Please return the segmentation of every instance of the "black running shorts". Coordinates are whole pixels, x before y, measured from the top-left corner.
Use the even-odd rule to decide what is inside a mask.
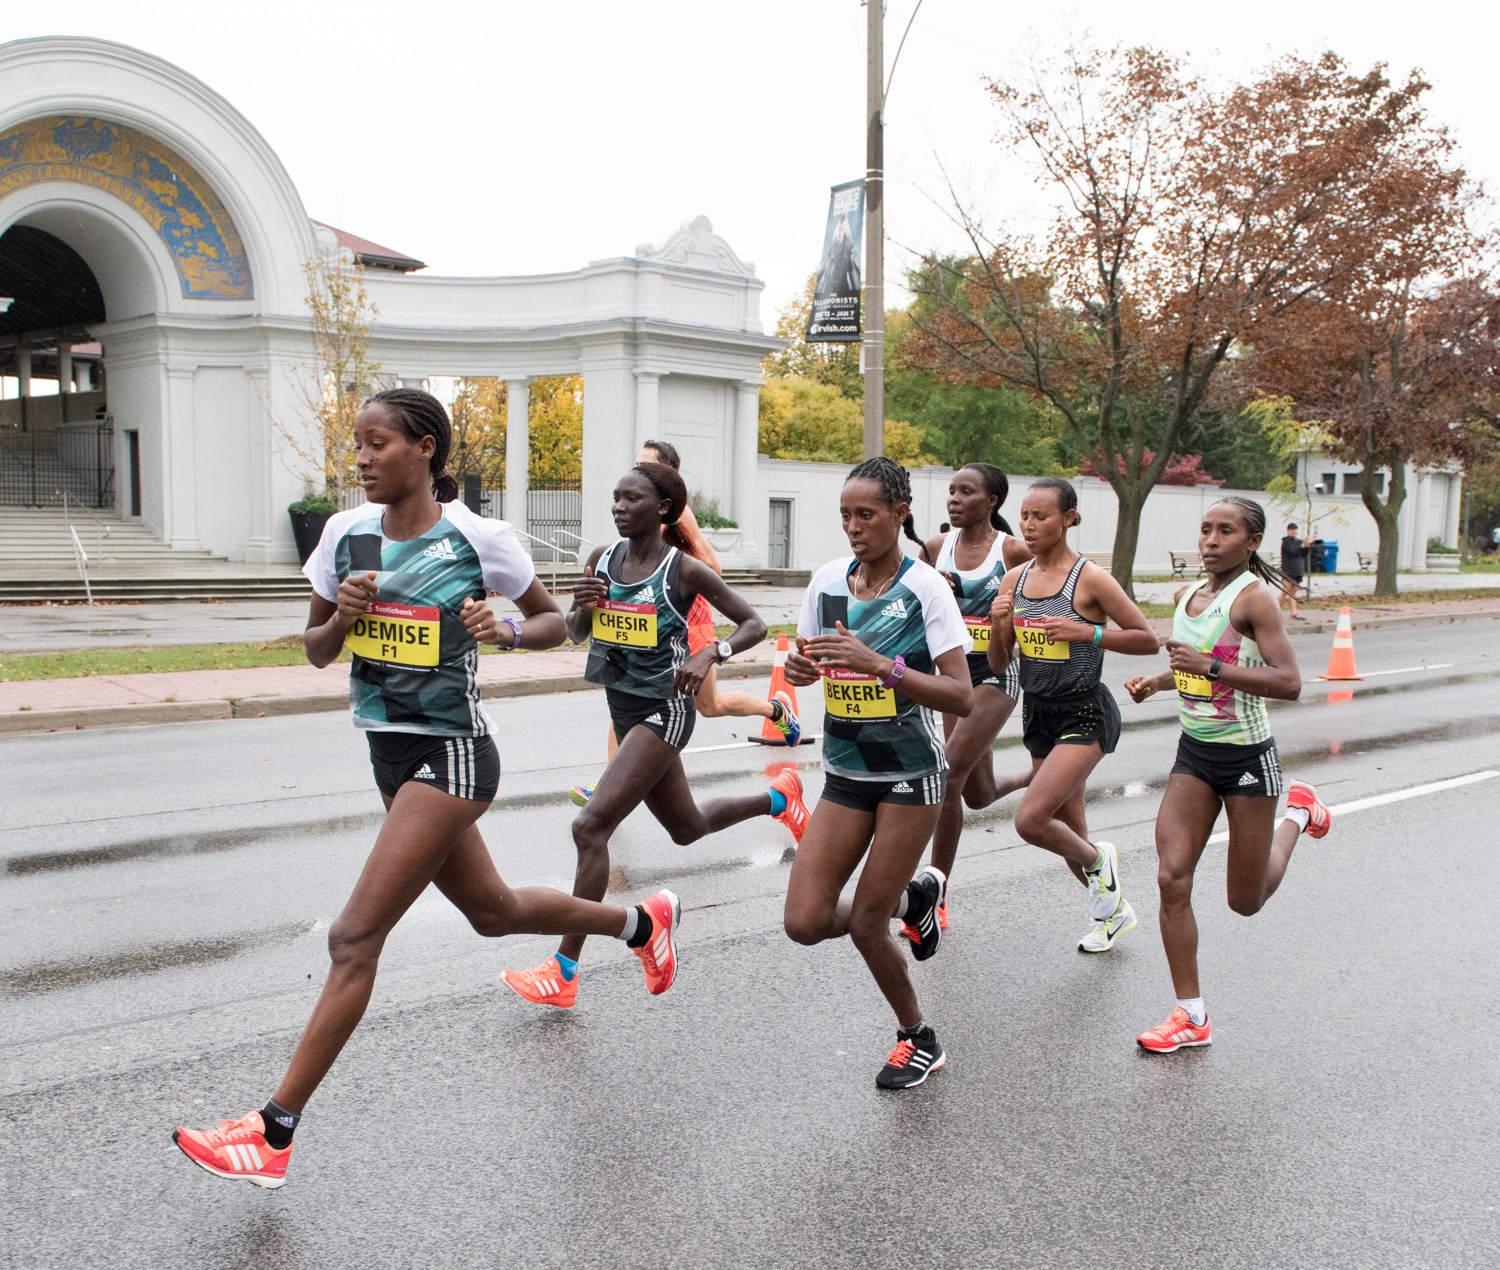
[[[1110,689],[1101,682],[1090,691],[1069,697],[1050,698],[1027,692],[1023,699],[1023,745],[1034,758],[1043,759],[1059,744],[1082,745],[1101,744],[1104,754],[1113,753],[1121,733],[1121,718],[1118,706]]]
[[[1019,659],[1013,659],[1003,676],[997,676],[990,664],[986,654],[967,654],[972,687],[989,686],[997,688],[1014,701],[1020,699],[1021,693],[1019,683]]]
[[[623,743],[630,730],[637,726],[644,726],[675,749],[680,750],[688,744],[696,724],[696,706],[693,696],[683,696],[666,699],[649,698],[606,688],[606,698],[617,743]]]
[[[1182,734],[1171,773],[1191,776],[1207,785],[1221,798],[1236,796],[1277,798],[1283,791],[1284,784],[1275,739],[1252,745],[1211,743],[1201,741]]]
[[[857,780],[826,772],[821,798],[839,805],[873,814],[881,803],[909,806],[935,806],[943,801],[946,788],[947,775],[945,770],[928,776],[894,780]]]
[[[367,733],[376,784],[383,795],[394,798],[402,785],[408,782],[418,782],[456,797],[487,803],[493,801],[498,788],[500,769],[498,750],[491,735],[450,737],[390,731],[371,731]]]

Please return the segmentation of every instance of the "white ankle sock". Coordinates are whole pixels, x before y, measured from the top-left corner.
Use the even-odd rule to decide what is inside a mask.
[[[627,942],[634,937],[638,929],[639,913],[635,905],[627,905],[626,910],[626,916],[624,928],[617,938]]]
[[[1188,999],[1176,999],[1176,1005],[1186,1011],[1194,1024],[1201,1027],[1206,1021],[1206,1008],[1202,997]]]
[[[1304,807],[1289,807],[1285,814],[1285,820],[1292,822],[1298,827],[1299,832],[1304,832],[1310,822],[1311,813],[1309,809]]]

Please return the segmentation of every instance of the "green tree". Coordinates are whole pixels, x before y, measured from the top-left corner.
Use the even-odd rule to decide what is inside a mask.
[[[802,377],[773,377],[761,388],[760,401],[759,449],[771,458],[836,463],[858,463],[862,456],[863,426],[861,402],[845,397],[830,385]],[[924,452],[921,431],[906,421],[887,420],[885,427],[885,453],[908,467],[932,460]]]
[[[582,376],[541,377],[532,383],[530,391],[530,477],[538,479],[580,479],[583,441],[583,385]]]
[[[775,334],[789,342],[781,352],[768,355],[763,362],[763,373],[772,378],[800,377],[830,386],[846,398],[863,402],[863,381],[859,366],[859,344],[810,344],[804,339],[811,308],[816,275],[809,275],[802,294],[782,309],[778,317]]]
[[[478,476],[484,488],[493,489],[502,488],[505,480],[505,451],[507,390],[504,380],[484,376],[459,379],[457,392],[450,409],[453,432],[453,444],[448,468],[460,482],[467,476]]]

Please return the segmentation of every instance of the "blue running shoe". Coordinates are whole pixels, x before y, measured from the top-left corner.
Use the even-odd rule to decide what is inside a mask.
[[[794,747],[799,744],[801,733],[800,721],[792,705],[789,695],[783,691],[779,691],[771,698],[781,706],[781,718],[772,720],[773,725],[783,734],[787,747]]]

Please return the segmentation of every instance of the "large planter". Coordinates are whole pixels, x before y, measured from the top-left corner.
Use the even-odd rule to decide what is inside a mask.
[[[1427,552],[1425,559],[1425,567],[1428,572],[1458,573],[1461,559],[1460,555],[1456,553],[1443,553]]]
[[[327,522],[334,513],[333,512],[289,512],[299,563],[305,564],[317,546]]]

